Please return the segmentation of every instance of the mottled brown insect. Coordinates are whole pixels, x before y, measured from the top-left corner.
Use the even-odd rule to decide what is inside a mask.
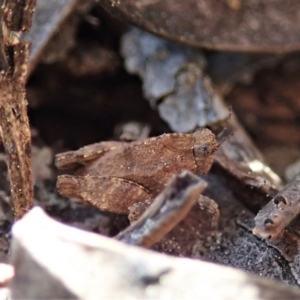
[[[71,167],[78,163],[85,166],[77,171],[75,175],[62,175],[58,177],[57,188],[62,195],[68,197],[77,197],[96,206],[100,209],[118,213],[129,213],[128,207],[137,202],[155,198],[165,187],[172,175],[179,174],[184,170],[189,170],[199,175],[207,173],[211,167],[217,147],[215,136],[210,130],[204,129],[191,134],[164,134],[160,136],[130,143],[105,142],[88,146],[75,151],[63,153],[56,156],[56,165],[60,168],[66,168]]]

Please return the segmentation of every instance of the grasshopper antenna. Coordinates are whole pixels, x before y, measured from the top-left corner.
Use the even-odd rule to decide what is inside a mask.
[[[228,124],[228,123],[232,116],[232,108],[230,105],[228,115],[226,119],[224,121],[225,125],[221,131],[221,132],[217,134],[216,138],[217,140],[217,144],[218,148],[227,140],[234,135],[234,132],[227,128]]]

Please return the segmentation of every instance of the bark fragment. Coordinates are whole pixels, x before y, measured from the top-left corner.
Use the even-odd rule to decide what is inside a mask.
[[[29,51],[29,43],[19,42],[15,35],[13,40],[8,36],[12,33],[8,30],[2,32],[3,39],[0,42],[1,52],[4,53],[4,67],[1,72],[0,85],[0,126],[2,139],[8,159],[9,172],[10,176],[12,197],[15,217],[18,219],[30,208],[33,202],[33,187],[31,165],[31,139],[29,123],[27,113],[27,102],[25,96],[25,84]],[[11,28],[17,32],[28,30],[30,26],[32,14],[35,6],[35,1],[30,0],[26,2],[19,2],[9,1],[4,3],[2,14],[3,21],[7,28]]]
[[[201,193],[207,186],[206,182],[195,176],[192,173],[185,171],[171,180],[159,196],[158,195],[152,204],[139,219],[123,231],[118,234],[115,238],[128,244],[149,247],[158,241],[182,220],[187,214]]]
[[[298,174],[289,184],[285,186],[283,190],[279,193],[265,206],[261,209],[255,218],[255,228],[253,229],[253,233],[261,238],[270,240],[275,241],[281,238],[283,234],[286,227],[299,215],[300,211],[300,174]]]

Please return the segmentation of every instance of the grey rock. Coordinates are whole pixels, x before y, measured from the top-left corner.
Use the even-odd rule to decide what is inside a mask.
[[[125,67],[129,73],[136,74],[142,78],[144,94],[152,106],[157,106],[162,119],[167,122],[171,129],[176,132],[189,132],[196,128],[214,124],[226,119],[228,112],[222,102],[218,95],[212,90],[211,84],[208,78],[204,76],[202,71],[205,65],[205,59],[201,51],[174,44],[163,39],[134,28],[123,36],[121,46],[121,52],[125,59]]]

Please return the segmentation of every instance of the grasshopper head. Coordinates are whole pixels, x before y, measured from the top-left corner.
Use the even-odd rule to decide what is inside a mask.
[[[194,132],[193,134],[194,138],[194,149],[193,149],[195,161],[197,166],[197,174],[199,175],[207,173],[211,167],[212,163],[213,163],[214,155],[218,147],[217,146],[217,142],[214,134],[208,129],[204,129]]]

